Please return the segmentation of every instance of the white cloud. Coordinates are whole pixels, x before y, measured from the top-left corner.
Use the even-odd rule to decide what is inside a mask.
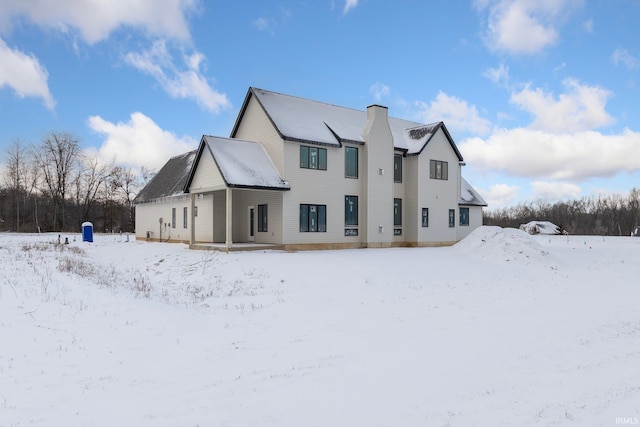
[[[345,6],[343,10],[343,14],[347,14],[350,10],[356,7],[358,3],[358,0],[346,0]]]
[[[7,86],[13,89],[20,98],[29,97],[40,97],[48,109],[53,110],[55,103],[48,86],[48,72],[39,62],[37,58],[32,55],[28,55],[18,50],[14,50],[8,47],[4,41],[0,39],[0,77],[0,89]]]
[[[481,189],[477,189],[488,204],[490,209],[495,209],[512,205],[517,198],[519,193],[520,187],[506,184],[495,184],[490,187],[489,191],[485,191]]]
[[[499,64],[501,65],[497,68],[490,68],[486,70],[482,75],[487,78],[496,84],[501,84],[507,86],[509,83],[509,68],[503,64]]]
[[[465,101],[454,96],[450,96],[440,91],[435,100],[428,104],[418,100],[416,104],[419,109],[418,115],[418,120],[426,123],[430,123],[440,121],[444,121],[445,125],[451,130],[466,131],[476,134],[486,134],[491,129],[491,124],[488,120],[481,117],[475,105],[470,105]]]
[[[588,130],[612,124],[614,120],[605,110],[606,101],[611,97],[611,93],[606,89],[596,86],[583,85],[574,79],[565,79],[563,83],[567,93],[560,94],[557,98],[551,93],[546,93],[539,88],[533,89],[528,85],[522,90],[511,95],[510,101],[521,109],[530,113],[534,116],[534,121],[530,127],[536,129],[556,133],[568,133]]]
[[[615,65],[623,64],[629,69],[635,69],[640,67],[640,60],[632,55],[625,49],[618,48],[620,49],[616,49],[612,55],[612,59]]]
[[[196,148],[198,141],[188,136],[178,137],[173,133],[162,129],[150,118],[139,112],[131,113],[129,122],[112,123],[98,116],[91,116],[88,120],[89,127],[94,131],[105,136],[105,140],[98,150],[98,157],[105,163],[115,160],[116,162],[136,167],[144,166],[148,168],[159,170],[170,157],[187,152]]]
[[[176,67],[164,41],[156,41],[150,50],[139,53],[128,53],[125,57],[125,62],[143,72],[152,76],[172,98],[183,99],[194,99],[204,109],[216,113],[231,107],[226,95],[213,89],[200,71],[200,66],[205,56],[198,52],[184,56],[185,68],[181,69]]]
[[[581,188],[577,185],[569,183],[559,182],[535,181],[531,184],[534,194],[534,198],[539,199],[543,199],[547,201],[556,201],[564,199],[577,199],[581,192]]]
[[[593,33],[593,28],[594,24],[593,19],[589,19],[583,22],[583,28],[585,32],[589,33]]]
[[[502,51],[512,54],[535,54],[556,43],[559,36],[557,27],[570,13],[572,9],[582,4],[584,0],[482,0],[475,3],[481,11],[488,9],[488,19],[485,40],[489,48],[493,50]]]
[[[10,28],[16,17],[24,16],[37,25],[60,30],[70,27],[76,29],[87,43],[92,44],[108,38],[113,31],[123,26],[139,27],[150,35],[189,41],[190,37],[186,15],[190,12],[196,11],[199,4],[198,0],[120,0],[96,1],[58,0],[54,1],[42,0],[4,0],[0,5],[0,28]]]
[[[512,176],[517,176],[556,180],[572,180],[577,181],[597,177],[610,177],[623,172],[633,172],[640,171],[640,157],[634,155],[640,145],[640,133],[625,129],[622,133],[615,135],[607,135],[594,131],[586,131],[567,134],[556,134],[533,129],[517,128],[515,129],[500,129],[493,132],[491,136],[485,139],[477,137],[462,141],[459,146],[465,160],[481,170],[490,171],[502,171]]]
[[[372,85],[369,89],[369,91],[376,101],[381,101],[383,97],[384,98],[390,95],[390,88],[382,83],[380,82],[376,82],[376,83]]]

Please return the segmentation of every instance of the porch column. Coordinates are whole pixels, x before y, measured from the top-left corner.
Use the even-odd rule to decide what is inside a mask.
[[[225,239],[227,252],[229,252],[233,242],[232,235],[232,189],[227,187],[226,190],[226,241]]]
[[[194,244],[195,244],[195,194],[191,192],[190,197],[190,213],[191,211],[190,220],[190,246]]]

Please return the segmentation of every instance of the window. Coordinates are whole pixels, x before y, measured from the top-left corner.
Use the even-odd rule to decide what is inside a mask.
[[[429,221],[429,209],[427,208],[422,208],[422,212],[421,221],[422,227],[428,227]]]
[[[450,209],[449,212],[449,227],[455,227],[455,211],[454,209]]]
[[[358,149],[355,147],[351,147],[345,146],[345,177],[350,178],[358,178]]]
[[[444,161],[430,160],[430,179],[448,180],[448,162]]]
[[[394,182],[399,183],[403,182],[402,181],[402,155],[398,154],[394,154]]]
[[[262,205],[258,205],[258,232],[267,232],[268,230],[268,213],[267,206],[268,205],[264,204]]]
[[[464,207],[466,208],[460,208],[460,214],[459,212],[460,218],[460,225],[463,226],[468,226],[469,224],[469,208]]]
[[[394,226],[402,226],[402,199],[396,198],[394,198]]]
[[[326,205],[322,205],[300,204],[300,232],[326,232]]]
[[[394,198],[394,235],[401,235],[402,233],[401,226],[402,228],[402,199],[396,198]]]
[[[345,227],[358,227],[358,196],[345,196]],[[345,236],[358,236],[358,228],[345,228]]]
[[[183,207],[183,228],[185,228],[186,229],[188,224],[187,215],[188,210],[187,207]]]
[[[172,208],[172,217],[171,228],[176,228],[176,208]]]
[[[327,153],[326,149],[322,148],[313,147],[305,146],[300,146],[300,168],[312,169],[327,170]]]

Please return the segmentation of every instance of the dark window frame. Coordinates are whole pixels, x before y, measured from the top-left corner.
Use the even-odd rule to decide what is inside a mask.
[[[359,153],[357,147],[345,146],[345,178],[358,179],[359,175]],[[349,153],[354,153],[350,156]]]
[[[257,212],[258,213],[257,230],[259,232],[268,232],[268,204],[259,204]]]
[[[421,224],[423,228],[428,228],[429,226],[429,208],[422,208],[421,219]]]
[[[300,204],[299,213],[299,232],[326,232],[327,230],[326,224],[327,214],[327,205],[315,204]],[[315,224],[313,223],[315,218]]]
[[[175,229],[176,227],[176,225],[177,211],[175,207],[173,208],[172,209],[172,215],[171,228]]]
[[[183,228],[186,229],[188,228],[188,219],[187,213],[188,215],[188,209],[187,207],[183,207]]]
[[[438,180],[448,180],[448,162],[446,161],[435,160],[431,159],[430,162],[430,178]]]
[[[394,227],[402,227],[402,199],[400,198],[394,198]]]
[[[358,227],[358,196],[345,195],[345,227]]]
[[[313,147],[305,145],[300,145],[300,168],[306,169],[323,170],[327,170],[327,151],[325,148]]]
[[[402,183],[403,181],[403,156],[400,154],[394,154],[394,182],[397,183]]]
[[[459,216],[460,226],[469,226],[469,208],[467,207],[460,207],[459,210]],[[465,214],[462,213],[465,212]]]

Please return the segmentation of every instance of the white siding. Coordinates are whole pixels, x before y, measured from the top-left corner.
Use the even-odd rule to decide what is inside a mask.
[[[222,177],[210,151],[205,147],[196,168],[189,190],[192,193],[197,193],[210,191],[225,188],[224,180]]]
[[[439,129],[419,156],[419,171],[418,175],[419,189],[418,197],[420,209],[424,207],[429,209],[429,227],[419,229],[419,241],[430,244],[453,244],[457,239],[459,223],[459,160],[442,129]],[[448,165],[448,180],[431,179],[429,174],[430,160],[446,161]],[[449,209],[455,210],[455,222],[454,227],[449,227]]]
[[[281,176],[283,176],[285,171],[284,162],[284,151],[283,142],[273,125],[255,97],[251,96],[246,108],[243,118],[236,131],[234,137],[240,139],[251,141],[261,142],[265,148]]]
[[[190,238],[190,201],[189,196],[178,196],[162,199],[158,201],[139,204],[136,205],[136,239],[146,239],[149,231],[151,240],[174,241],[178,241],[188,243]],[[187,223],[188,228],[183,227],[183,207],[187,207],[188,218]],[[172,227],[172,209],[176,208],[176,221],[175,228]],[[158,221],[161,217],[163,222]]]
[[[254,243],[282,244],[283,221],[282,220],[282,200],[283,192],[279,191],[249,190],[233,189],[233,242],[246,242],[249,238],[249,225],[248,210],[249,206],[253,206],[255,210],[254,235]],[[266,232],[259,232],[257,227],[258,221],[258,205],[267,205],[268,222]]]
[[[358,148],[358,160],[359,178],[345,178],[345,148],[333,147],[318,147],[327,149],[327,170],[320,170],[300,168],[300,146],[305,144],[284,142],[285,174],[284,178],[291,183],[291,190],[283,193],[283,243],[287,244],[324,243],[341,243],[360,244],[363,235],[362,231],[364,222],[362,213],[364,208],[362,194],[363,152],[363,145],[349,145]],[[300,204],[327,205],[327,232],[300,232]],[[344,236],[344,199],[345,195],[358,196],[359,210],[359,236]]]
[[[477,228],[483,225],[483,211],[482,207],[478,206],[460,206],[469,208],[469,226],[459,226],[457,239],[460,240],[464,238]],[[459,223],[459,217],[458,220]]]
[[[404,241],[411,244],[419,241],[419,233],[421,225],[421,207],[419,204],[418,190],[419,186],[419,158],[415,156],[412,156],[403,158],[403,184],[404,188],[403,211],[404,215],[403,232],[405,237]]]
[[[209,194],[197,194],[195,200],[195,207],[197,207],[197,216],[195,219],[195,228],[194,239],[196,243],[203,242],[213,242],[213,196],[210,192]]]

